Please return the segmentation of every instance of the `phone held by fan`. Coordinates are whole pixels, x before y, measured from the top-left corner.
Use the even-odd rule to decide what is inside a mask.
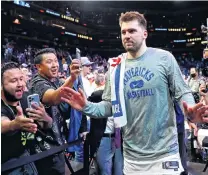
[[[27,103],[29,108],[33,108],[32,105],[33,104],[37,106],[40,106],[40,99],[38,94],[31,94],[33,95],[29,95],[27,98]]]
[[[81,63],[81,52],[77,47],[76,50],[76,59],[79,59]],[[81,71],[82,67],[81,65],[79,69],[80,69]]]

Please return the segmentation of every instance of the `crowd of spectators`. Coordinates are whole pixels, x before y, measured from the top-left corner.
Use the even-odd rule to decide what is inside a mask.
[[[33,62],[34,64],[34,61],[35,53],[41,49],[41,47],[34,47],[29,44],[21,45],[18,44],[14,41],[13,40],[9,41],[8,38],[5,38],[4,40],[4,44],[2,47],[2,62],[14,61],[22,65],[23,64],[27,64],[32,70],[30,71],[35,72]],[[68,65],[72,62],[70,61],[76,57],[75,54],[71,53],[67,50],[65,49],[57,48],[56,51],[60,66],[60,72],[62,72],[64,71],[63,64],[66,62]],[[101,67],[106,70],[107,68],[107,59],[106,59],[101,56],[97,54],[91,55],[87,53],[87,54],[83,56],[87,56],[90,60],[90,61],[94,62],[93,67],[93,69],[97,69],[97,68]]]
[[[34,72],[33,64],[34,62],[34,57],[36,52],[42,48],[40,47],[38,48],[37,46],[35,47],[27,43],[25,45],[21,45],[17,44],[14,40],[9,41],[7,37],[4,40],[4,44],[2,48],[2,63],[10,60],[20,63],[18,64],[22,64],[24,63],[31,66],[32,72]],[[200,74],[201,76],[203,67],[207,66],[204,62],[202,58],[195,58],[190,54],[176,54],[174,55],[180,67],[183,74],[187,79],[190,73],[189,71],[191,67],[196,67],[199,72],[199,76]],[[70,53],[67,49],[57,48],[56,51],[57,53],[57,57],[59,61],[60,67],[60,72],[64,72],[63,65],[65,62],[69,65],[71,63],[71,59],[75,59],[75,55],[74,53]],[[102,67],[104,71],[104,73],[107,69],[107,62],[109,58],[105,58],[98,54],[92,54],[86,53],[86,55],[82,55],[82,56],[86,56],[88,57],[90,61],[94,62],[92,68],[95,69]]]

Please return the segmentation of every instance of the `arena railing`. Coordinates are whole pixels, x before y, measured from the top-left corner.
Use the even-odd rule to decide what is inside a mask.
[[[82,142],[83,140],[81,139],[79,139],[68,143],[66,143],[60,146],[54,147],[49,150],[43,151],[43,152],[28,156],[23,156],[19,158],[16,160],[8,161],[2,164],[1,167],[1,172],[4,172],[12,169],[17,168],[29,163],[34,162],[36,161],[52,155],[65,150],[67,148],[71,146],[76,145]],[[68,167],[71,173],[71,174],[88,175],[89,175],[89,142],[87,138],[84,143],[84,148],[83,146],[84,152],[84,165],[82,169],[76,172],[74,172],[69,161],[68,160],[65,155],[65,160]]]

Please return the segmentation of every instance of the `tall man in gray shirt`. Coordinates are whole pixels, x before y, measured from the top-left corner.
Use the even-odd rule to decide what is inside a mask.
[[[119,20],[121,29],[122,43],[127,53],[127,58],[125,61],[124,84],[122,89],[124,95],[127,118],[127,124],[122,128],[123,140],[124,168],[124,174],[138,175],[153,174],[168,174],[173,175],[180,174],[183,170],[180,159],[178,146],[175,114],[173,104],[173,98],[179,102],[184,109],[185,114],[194,122],[199,121],[203,121],[208,106],[204,106],[200,104],[195,105],[190,89],[183,80],[179,67],[174,57],[170,52],[160,49],[150,48],[146,46],[147,30],[147,23],[143,15],[137,12],[128,12],[122,14]],[[109,72],[107,83],[104,92],[102,102],[95,104],[87,101],[82,91],[76,92],[69,88],[63,89],[64,98],[61,99],[68,103],[73,107],[84,112],[87,115],[93,117],[108,117],[112,115],[111,92],[112,78],[108,78],[112,76]]]

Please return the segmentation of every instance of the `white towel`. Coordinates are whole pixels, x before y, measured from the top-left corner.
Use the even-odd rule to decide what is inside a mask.
[[[125,126],[127,122],[126,111],[126,109],[124,97],[124,90],[123,92],[124,86],[124,78],[125,66],[125,62],[127,55],[127,53],[123,53],[116,58],[112,58],[110,61],[110,73],[111,91],[111,99],[113,116],[114,118],[115,128],[119,128]]]

